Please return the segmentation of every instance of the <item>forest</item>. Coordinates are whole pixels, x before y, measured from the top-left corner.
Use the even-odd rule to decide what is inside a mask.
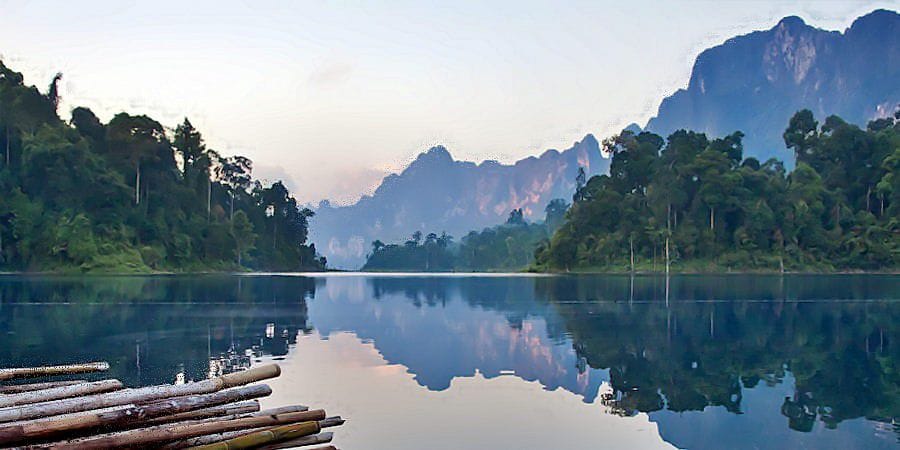
[[[809,110],[801,110],[792,117],[783,135],[785,143],[796,155],[796,167],[790,172],[780,160],[760,161],[742,156],[742,132],[715,139],[690,131],[677,131],[666,139],[648,132],[624,132],[603,142],[603,150],[612,156],[610,174],[593,177],[579,188],[562,228],[537,248],[535,268],[543,270],[665,271],[714,271],[747,270],[777,271],[896,270],[900,265],[900,113],[870,122],[865,130],[832,115],[820,124]]]
[[[458,246],[437,240],[433,246],[415,237],[404,244],[385,245],[377,240],[364,270],[423,270],[427,271],[506,270],[623,272],[632,271],[656,272],[787,271],[896,271],[900,266],[900,113],[873,121],[864,130],[833,115],[820,124],[808,109],[796,112],[783,134],[786,145],[796,154],[795,168],[789,171],[781,160],[762,161],[743,157],[742,132],[711,140],[703,133],[681,130],[665,138],[649,132],[623,132],[604,141],[602,151],[611,158],[610,173],[586,179],[580,172],[571,208],[559,198],[548,205],[545,223],[527,224],[515,210],[505,225],[468,234]]]
[[[430,233],[423,238],[421,231],[414,232],[410,239],[401,244],[386,244],[377,239],[372,244],[372,250],[363,269],[369,271],[433,271],[438,272],[461,271],[500,271],[519,270],[534,263],[534,250],[539,243],[546,240],[562,222],[568,204],[563,199],[555,199],[546,206],[546,220],[541,223],[526,222],[522,208],[513,210],[504,224],[478,231],[471,231],[458,243],[453,243],[453,238],[445,233]]]
[[[267,186],[252,178],[252,161],[242,156],[224,157],[206,146],[203,137],[187,118],[173,130],[144,115],[117,114],[105,124],[90,109],[79,107],[72,109],[70,122],[60,119],[58,85],[63,75],[54,77],[45,93],[24,83],[23,76],[0,62],[0,223],[0,271],[148,272],[155,271],[265,270],[322,270],[326,262],[307,241],[308,223],[313,211],[301,207],[281,181]]]

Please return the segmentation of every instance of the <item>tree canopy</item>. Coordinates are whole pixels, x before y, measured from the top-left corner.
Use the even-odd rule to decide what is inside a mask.
[[[58,117],[59,94],[57,88],[61,73],[54,77],[46,94],[24,84],[22,75],[0,64],[0,270],[74,270],[137,271],[230,270],[248,268],[263,270],[324,270],[325,261],[307,241],[308,221],[313,212],[300,206],[281,181],[267,186],[251,178],[252,162],[243,156],[224,157],[207,147],[201,134],[187,118],[172,131],[148,116],[120,113],[104,124],[89,108],[73,108],[69,124]]]
[[[781,161],[771,159],[762,163],[753,158],[743,159],[742,132],[712,140],[703,134],[680,129],[665,139],[652,133],[627,131],[604,141],[604,151],[612,157],[610,174],[592,177],[576,194],[575,201],[555,235],[537,249],[535,268],[546,270],[663,270],[669,264],[679,270],[879,270],[900,268],[900,133],[900,114],[870,122],[865,130],[832,115],[820,125],[807,109],[794,115],[784,133],[785,144],[796,153],[796,169],[789,173]]]

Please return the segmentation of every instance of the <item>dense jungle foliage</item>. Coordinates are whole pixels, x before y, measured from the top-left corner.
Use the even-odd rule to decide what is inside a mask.
[[[46,93],[24,84],[22,75],[0,64],[0,270],[125,272],[253,269],[264,270],[324,269],[325,261],[316,255],[315,246],[306,244],[310,210],[300,206],[280,181],[266,187],[251,177],[252,161],[242,156],[224,157],[205,146],[202,136],[187,119],[173,131],[147,116],[120,113],[104,124],[89,108],[75,107],[67,124],[58,115],[59,98],[57,88],[61,75],[54,77]]]
[[[691,271],[749,270],[896,270],[900,265],[900,114],[870,122],[865,130],[832,115],[819,124],[808,109],[796,113],[783,135],[785,143],[796,154],[796,167],[789,172],[780,160],[743,159],[741,132],[713,140],[701,133],[679,130],[665,139],[652,133],[626,131],[605,141],[603,148],[612,157],[610,174],[592,177],[586,184],[579,186],[564,224],[551,238],[537,247],[535,268],[542,270],[664,270],[668,260],[672,270]]]

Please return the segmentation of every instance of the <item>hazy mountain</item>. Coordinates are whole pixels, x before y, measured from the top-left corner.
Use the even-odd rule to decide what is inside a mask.
[[[425,233],[446,231],[458,239],[469,231],[502,223],[512,209],[522,208],[528,220],[543,220],[546,203],[555,198],[571,199],[579,166],[584,167],[589,175],[608,171],[608,161],[601,155],[598,141],[590,134],[566,151],[548,150],[539,157],[529,157],[509,166],[488,160],[480,164],[454,160],[446,148],[438,146],[421,153],[403,172],[386,177],[373,195],[363,197],[355,205],[338,207],[323,203],[312,220],[312,241],[317,244],[318,251],[328,257],[329,265],[342,268],[358,268],[363,262],[373,240],[380,239],[386,242],[401,241],[418,229]]]
[[[771,29],[736,37],[701,53],[695,62],[688,86],[662,101],[657,116],[649,121],[646,128],[661,135],[683,128],[706,132],[712,136],[721,136],[739,130],[745,133],[745,154],[763,159],[774,156],[790,161],[793,157],[785,147],[781,136],[791,116],[799,109],[808,108],[821,120],[831,113],[863,126],[870,120],[892,113],[900,100],[900,15],[892,11],[878,10],[859,18],[845,32],[827,31],[811,27],[797,17],[786,17]]]
[[[844,32],[822,30],[807,25],[799,17],[786,17],[771,29],[738,36],[701,53],[695,61],[688,87],[664,99],[645,129],[665,136],[681,128],[705,132],[711,136],[723,136],[739,129],[745,136],[745,154],[764,160],[775,156],[791,164],[793,157],[785,147],[781,136],[791,116],[799,109],[810,108],[820,120],[833,113],[859,125],[893,112],[900,99],[900,14],[879,9],[858,19]],[[479,164],[454,160],[444,147],[435,147],[423,153],[400,174],[388,175],[373,195],[364,197],[353,206],[335,207],[323,203],[312,222],[311,238],[334,267],[355,268],[361,266],[374,238],[388,242],[404,240],[415,230],[451,233],[458,238],[471,230],[502,223],[511,209],[522,207],[530,220],[541,220],[546,202],[559,196],[570,201],[579,164],[586,167],[590,175],[608,171],[608,161],[601,157],[597,140],[591,134],[563,153],[554,150],[507,165],[489,161]],[[642,128],[632,123],[627,129],[637,132]]]

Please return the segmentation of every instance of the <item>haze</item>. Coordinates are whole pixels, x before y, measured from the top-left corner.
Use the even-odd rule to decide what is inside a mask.
[[[372,3],[280,2],[93,2],[89,4],[1,1],[0,38],[3,59],[26,75],[26,81],[44,88],[56,71],[64,72],[62,115],[75,106],[89,106],[105,121],[121,110],[147,114],[172,127],[186,115],[201,130],[211,147],[226,155],[243,154],[255,160],[257,177],[285,180],[303,203],[328,198],[344,204],[373,189],[386,172],[398,170],[423,150],[438,143],[446,145],[456,158],[477,161],[494,158],[508,163],[548,148],[565,148],[588,132],[607,136],[631,122],[645,123],[662,97],[685,85],[696,53],[733,35],[770,27],[785,15],[799,15],[811,25],[842,31],[856,17],[878,7],[898,9],[900,1],[816,2],[614,2],[525,3],[521,2]]]

